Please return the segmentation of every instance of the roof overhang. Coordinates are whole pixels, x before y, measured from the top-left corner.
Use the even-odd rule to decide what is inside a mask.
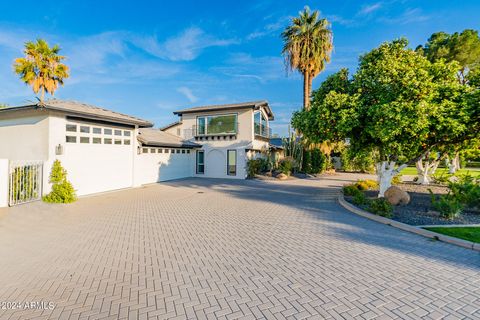
[[[21,111],[33,110],[34,111],[53,111],[63,113],[67,115],[78,117],[78,118],[89,119],[114,123],[134,126],[136,125],[140,127],[152,127],[153,123],[143,120],[137,120],[133,119],[129,120],[117,117],[113,117],[104,115],[98,115],[93,113],[87,112],[80,112],[73,110],[67,110],[50,105],[29,104],[31,105],[18,106],[16,107],[11,107],[0,109],[0,114],[4,114],[13,113]]]
[[[262,108],[264,108],[269,120],[274,120],[274,116],[272,111],[267,101],[258,101],[254,102],[250,102],[234,104],[218,105],[196,107],[175,111],[173,113],[180,116],[184,114],[201,113],[216,111],[228,111],[242,109],[250,109],[259,110]]]

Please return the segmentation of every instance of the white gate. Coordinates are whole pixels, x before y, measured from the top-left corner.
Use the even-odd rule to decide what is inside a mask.
[[[11,161],[9,171],[9,205],[12,206],[41,199],[42,193],[42,183],[43,161]]]

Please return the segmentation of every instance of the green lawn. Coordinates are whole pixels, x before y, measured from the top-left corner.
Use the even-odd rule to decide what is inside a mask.
[[[424,229],[428,229],[427,230],[446,235],[466,240],[473,242],[480,243],[480,227],[430,227]]]
[[[476,177],[480,177],[480,168],[464,168],[466,169],[461,169],[457,171],[457,174],[464,174],[468,173],[473,176]],[[417,175],[417,171],[415,167],[407,167],[400,172],[400,174],[405,175]],[[436,172],[436,174],[440,174],[439,175],[448,173],[448,169],[444,168],[438,168]]]

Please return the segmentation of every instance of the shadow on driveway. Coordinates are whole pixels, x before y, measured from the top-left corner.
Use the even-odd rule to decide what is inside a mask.
[[[454,265],[459,265],[476,270],[480,269],[480,256],[477,252],[426,238],[366,219],[351,213],[339,205],[336,200],[342,186],[348,182],[366,178],[366,175],[339,174],[315,179],[291,180],[282,182],[278,181],[243,180],[192,178],[161,183],[176,188],[195,188],[202,192],[212,191],[225,193],[237,198],[253,201],[264,202],[269,202],[290,207],[296,210],[300,210],[316,219],[321,223],[330,221],[329,228],[330,232],[351,242],[353,248],[357,244],[365,244],[371,246],[380,246],[390,250],[419,258],[444,262]],[[358,246],[358,250],[365,250],[363,246]]]

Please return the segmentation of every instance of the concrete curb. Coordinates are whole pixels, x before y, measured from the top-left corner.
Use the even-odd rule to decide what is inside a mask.
[[[420,235],[429,238],[438,240],[444,242],[459,246],[464,248],[471,249],[476,251],[480,251],[480,243],[473,243],[473,242],[444,235],[427,230],[414,226],[403,223],[390,219],[372,214],[351,204],[345,200],[343,194],[338,195],[338,201],[340,205],[349,211],[356,214],[369,219],[377,222],[395,227],[402,230]]]

